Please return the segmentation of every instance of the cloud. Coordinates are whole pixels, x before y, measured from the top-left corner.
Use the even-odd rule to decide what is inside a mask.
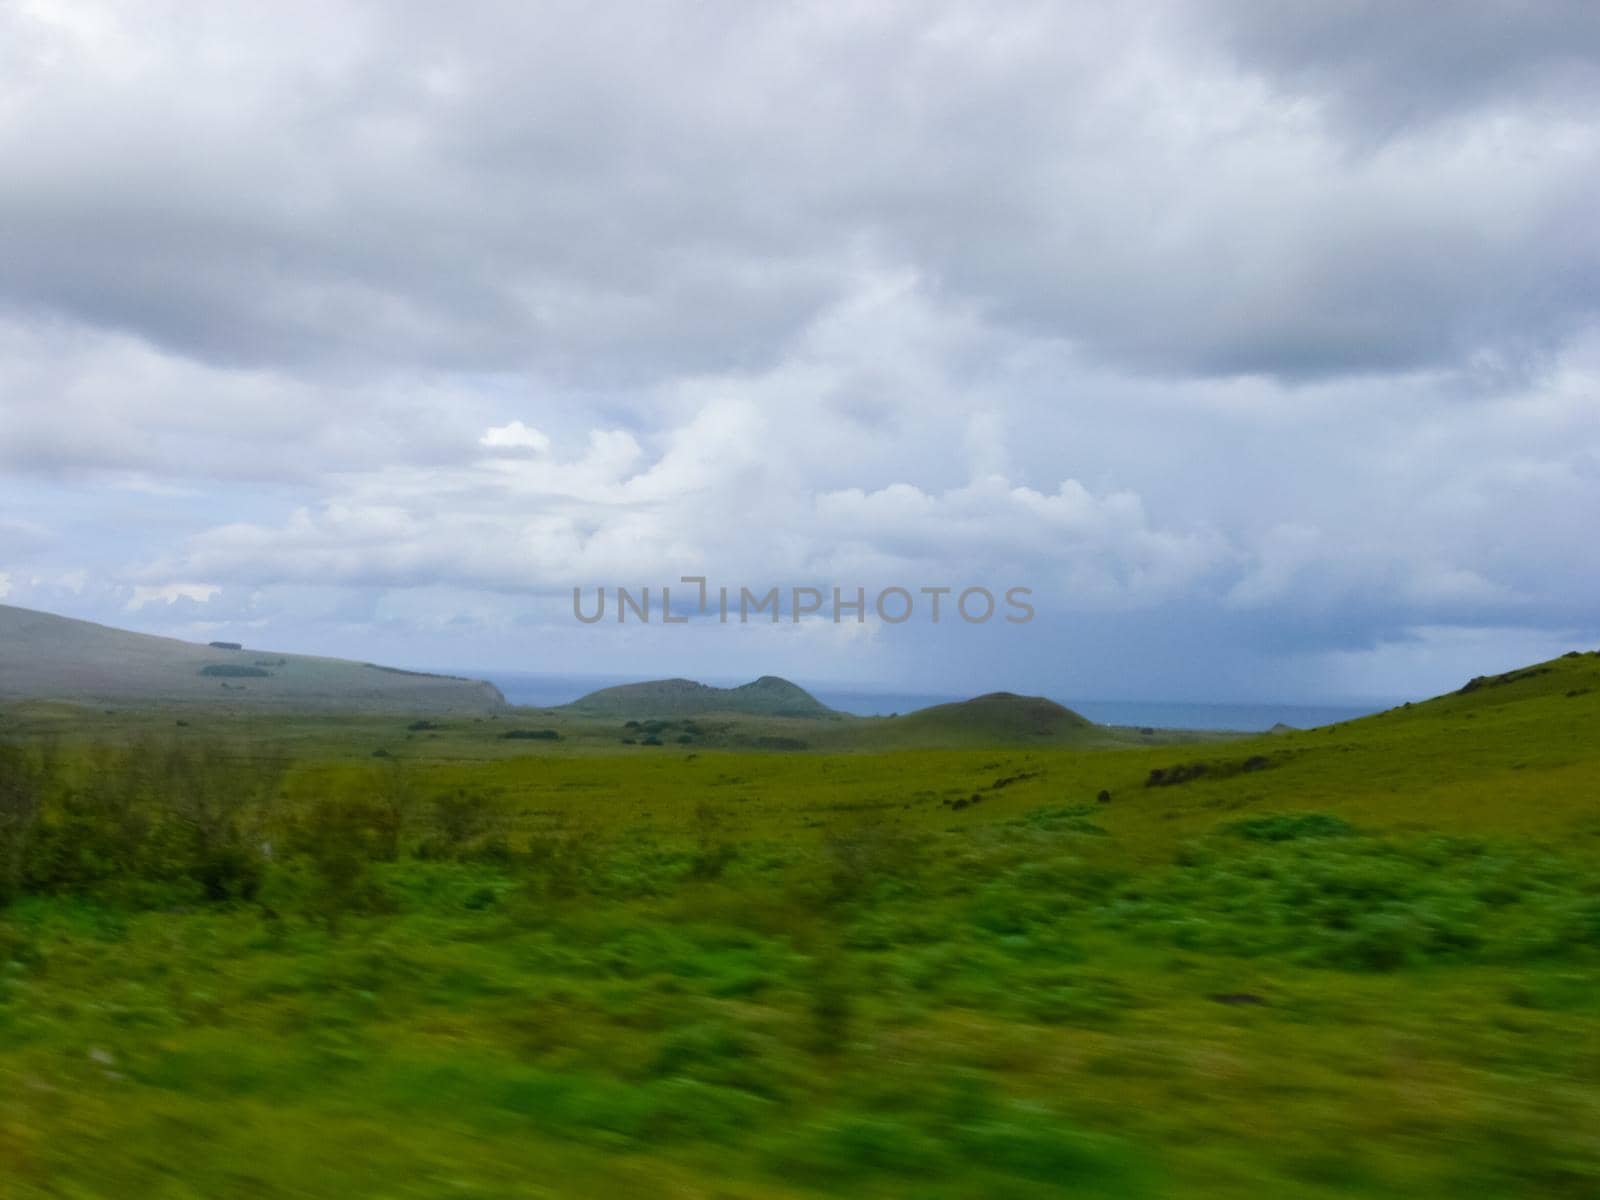
[[[504,450],[530,450],[541,454],[550,448],[550,440],[547,435],[517,420],[505,425],[489,428],[479,440],[479,445],[487,449]]]
[[[939,581],[975,577],[1008,585],[1046,584],[1053,608],[1070,610],[1111,605],[1143,605],[1172,596],[1222,563],[1230,553],[1224,539],[1209,529],[1175,530],[1152,527],[1139,495],[1124,491],[1096,497],[1077,480],[1064,480],[1053,494],[1015,485],[1001,476],[987,475],[940,495],[930,495],[908,484],[897,484],[868,494],[856,488],[817,496],[818,542],[862,547],[861,560],[881,562],[880,570],[919,571]]]
[[[1093,688],[1265,687],[1275,671],[1390,678],[1380,661],[1419,663],[1419,630],[1501,630],[1506,647],[1592,626],[1600,575],[1589,526],[1600,507],[1600,235],[1590,213],[1600,173],[1589,5],[1261,4],[1235,0],[1169,0],[1136,13],[1017,2],[839,5],[489,3],[466,10],[311,3],[220,11],[200,26],[159,2],[83,3],[0,13],[0,512],[11,599],[176,630],[203,620],[249,621],[333,651],[356,644],[446,655],[464,629],[540,631],[523,658],[694,666],[620,632],[575,644],[560,589],[703,573],[776,583],[991,577],[1036,585],[1044,613],[1023,642],[738,643],[828,670],[1032,675]],[[736,650],[687,642],[731,669]],[[176,579],[216,590],[166,595]]]
[[[135,586],[126,607],[131,611],[156,603],[170,606],[183,599],[203,605],[222,590],[221,585],[177,582],[153,586]]]
[[[1561,110],[1593,101],[1600,91],[1600,13],[1584,0],[1542,0],[1534,4],[1508,5],[1500,0],[1461,0],[1446,7],[1419,0],[1350,3],[1346,0],[1308,0],[1288,7],[1265,0],[1205,0],[1189,8],[1197,30],[1213,36],[1221,29],[1224,43],[1247,66],[1267,72],[1282,88],[1322,98],[1366,135],[1387,138],[1430,124],[1481,118],[1485,110],[1526,109]]]
[[[1595,21],[1582,7],[1558,3],[1511,22],[1500,4],[1472,4],[1464,20],[1425,5],[1306,6],[1289,18],[1246,4],[1159,5],[1138,20],[1020,3],[876,6],[848,16],[820,3],[778,10],[677,3],[640,15],[611,6],[484,5],[469,20],[416,7],[291,6],[277,25],[229,12],[197,29],[159,5],[85,6],[86,22],[59,22],[26,7],[8,16],[13,66],[0,137],[12,184],[0,200],[1,304],[139,338],[183,357],[218,365],[308,370],[401,365],[443,371],[528,371],[597,388],[773,365],[798,336],[872,277],[914,272],[1006,328],[1068,341],[1137,371],[1298,377],[1454,365],[1480,352],[1515,359],[1551,353],[1593,318],[1600,247],[1588,216],[1600,140],[1586,112]],[[1444,125],[1406,123],[1377,149],[1358,150],[1317,108],[1324,94],[1477,116]]]

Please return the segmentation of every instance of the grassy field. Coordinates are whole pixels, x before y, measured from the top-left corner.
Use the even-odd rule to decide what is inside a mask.
[[[1168,1197],[1594,1197],[1600,1187],[1600,657],[1583,654],[1344,726],[1239,740],[1090,730],[1074,745],[997,725],[907,735],[905,724],[701,717],[656,728],[527,709],[489,717],[251,717],[16,704],[0,715],[0,1170],[0,1197]]]

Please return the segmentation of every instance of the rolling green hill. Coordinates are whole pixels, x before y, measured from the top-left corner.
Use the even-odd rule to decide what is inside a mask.
[[[564,707],[569,711],[583,716],[640,718],[686,716],[713,713],[734,713],[755,716],[838,719],[844,716],[824,705],[799,686],[776,676],[763,676],[752,682],[732,688],[714,687],[683,678],[676,678],[616,686],[595,691]]]
[[[967,700],[933,706],[893,718],[874,720],[860,731],[856,740],[888,746],[951,746],[974,745],[1005,746],[1083,745],[1102,740],[1105,730],[1070,709],[1043,697],[1026,697],[1007,692],[995,692]]]
[[[865,718],[841,726],[814,741],[819,748],[886,749],[930,749],[968,747],[1059,749],[1098,749],[1238,740],[1241,734],[1211,731],[1147,730],[1100,725],[1048,698],[994,692],[963,701],[937,705],[894,717]]]
[[[32,610],[0,605],[0,701],[53,700],[113,706],[180,705],[243,710],[278,709],[363,711],[494,712],[506,707],[503,696],[487,682],[406,671],[373,664],[247,648],[234,649],[136,633]]]

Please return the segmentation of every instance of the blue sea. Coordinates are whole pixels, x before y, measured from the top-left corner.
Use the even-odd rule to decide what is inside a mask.
[[[1053,698],[1099,724],[1193,730],[1262,731],[1280,723],[1301,729],[1331,724],[1370,714],[1389,706],[1378,701],[1365,705],[1336,704],[1212,703]],[[513,705],[544,708],[562,705],[600,688],[637,681],[635,677],[559,675],[470,670],[450,672],[493,681]],[[840,711],[866,716],[905,714],[918,709],[968,698],[961,696],[870,690],[842,690],[822,685],[807,688],[823,703]]]

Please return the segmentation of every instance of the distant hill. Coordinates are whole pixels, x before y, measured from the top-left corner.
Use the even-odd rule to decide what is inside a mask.
[[[652,681],[609,687],[589,694],[564,707],[577,715],[600,717],[669,717],[721,712],[773,717],[810,718],[839,718],[844,715],[828,708],[799,686],[776,676],[766,676],[734,688],[719,688],[681,678]]]
[[[507,706],[495,685],[481,681],[407,671],[366,663],[245,648],[235,649],[137,633],[32,610],[0,605],[0,701],[57,700],[118,706],[159,702],[225,708],[259,708],[446,713],[494,712]]]
[[[1007,692],[994,692],[963,701],[921,709],[894,720],[895,740],[962,743],[973,742],[994,745],[1077,742],[1097,732],[1101,728],[1081,715],[1047,698],[1023,696]]]

